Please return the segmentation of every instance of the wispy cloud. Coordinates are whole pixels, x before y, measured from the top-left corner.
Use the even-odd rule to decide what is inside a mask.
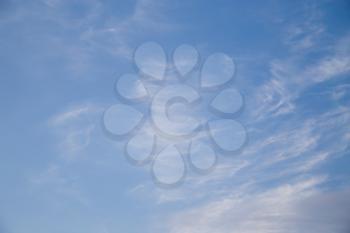
[[[299,54],[290,54],[288,58],[282,59],[275,59],[270,62],[270,71],[271,75],[264,83],[260,85],[254,90],[255,94],[254,98],[255,101],[252,113],[252,120],[258,121],[283,115],[293,113],[295,110],[297,99],[302,96],[303,92],[308,88],[329,80],[338,78],[350,73],[350,67],[349,45],[350,40],[348,35],[347,35],[337,41],[331,46],[329,46],[326,53],[315,60],[308,62],[305,66],[305,53]]]
[[[72,107],[65,111],[59,113],[55,115],[48,121],[48,125],[53,131],[56,135],[58,141],[57,145],[61,154],[63,158],[69,159],[73,159],[79,155],[90,143],[91,138],[95,131],[98,124],[98,120],[103,110],[102,106],[95,105],[91,104],[86,104],[82,105],[79,105]]]
[[[349,221],[347,211],[350,205],[346,196],[350,191],[342,191],[331,193],[322,193],[318,187],[321,184],[326,181],[324,177],[313,177],[313,178],[296,181],[291,184],[281,185],[260,193],[251,194],[243,193],[240,195],[230,195],[212,200],[208,203],[179,212],[170,216],[168,223],[164,228],[169,232],[175,233],[179,232],[184,233],[205,233],[209,232],[226,233],[232,233],[236,232],[245,233],[251,233],[260,232],[264,233],[275,232],[289,232],[293,233],[310,232],[335,232],[344,233],[349,230]]]
[[[14,40],[19,40],[23,42],[16,43],[23,43],[36,50],[35,54],[31,53],[32,63],[40,61],[41,64],[50,60],[60,61],[60,72],[65,72],[65,76],[72,77],[90,77],[92,74],[101,75],[101,70],[106,70],[106,65],[110,70],[103,72],[106,75],[111,75],[116,70],[111,68],[106,64],[101,64],[96,60],[107,57],[113,57],[114,61],[129,59],[131,58],[134,47],[146,38],[152,38],[157,35],[174,30],[180,26],[177,23],[166,17],[165,12],[171,2],[165,1],[138,0],[130,4],[130,12],[128,9],[125,14],[112,14],[107,17],[110,6],[96,0],[78,1],[68,1],[42,0],[44,1],[25,2],[18,4],[11,4],[15,6],[11,13],[0,19],[0,28],[7,30],[10,28],[20,28],[10,35],[14,34]],[[20,38],[26,38],[24,43]],[[34,30],[26,30],[31,27]]]
[[[101,49],[109,53],[129,59],[131,59],[135,40],[136,39],[149,33],[157,33],[172,30],[179,27],[175,22],[170,22],[168,18],[164,14],[164,8],[166,8],[169,3],[168,1],[163,2],[159,1],[143,0],[137,0],[131,14],[121,19],[110,19],[105,23],[104,27],[91,27],[82,33],[81,39],[89,43],[93,47],[97,49]]]
[[[63,202],[67,199],[76,202],[76,201],[83,205],[88,205],[89,201],[87,197],[83,194],[81,190],[75,183],[74,177],[69,176],[65,174],[61,166],[57,164],[51,164],[47,169],[38,174],[33,175],[29,179],[29,183],[31,187],[35,193],[40,192],[45,193],[44,197],[49,197],[54,198],[53,202]]]
[[[284,42],[289,48],[293,52],[304,52],[311,49],[320,42],[321,35],[325,32],[325,27],[322,21],[322,12],[319,7],[324,4],[321,0],[319,3],[314,2],[310,3],[305,3],[302,11],[296,12],[292,17],[296,18],[292,23],[288,23],[286,26],[284,38]]]

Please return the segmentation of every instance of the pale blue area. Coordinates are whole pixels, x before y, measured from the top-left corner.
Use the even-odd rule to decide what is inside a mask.
[[[177,46],[188,43],[198,49],[201,65],[211,53],[221,52],[233,57],[235,64],[233,84],[244,96],[244,105],[236,119],[246,127],[248,134],[247,149],[276,134],[276,139],[286,137],[285,141],[272,142],[252,154],[243,154],[242,158],[251,162],[252,170],[246,169],[239,175],[224,179],[202,193],[210,193],[214,189],[231,187],[233,191],[237,185],[253,180],[257,182],[257,192],[307,176],[325,175],[330,179],[322,185],[322,190],[334,190],[349,188],[350,168],[349,132],[350,85],[349,70],[336,63],[320,67],[345,71],[332,73],[321,81],[312,81],[330,71],[304,73],[322,61],[336,57],[343,61],[349,59],[350,5],[348,1],[182,1],[151,2],[147,0],[131,1],[44,1],[1,0],[0,5],[0,104],[1,108],[0,127],[0,233],[93,233],[126,232],[131,233],[163,231],[154,226],[164,224],[159,219],[199,201],[189,195],[185,201],[161,204],[151,191],[140,191],[136,187],[147,186],[156,193],[148,170],[130,165],[124,157],[124,145],[107,138],[101,125],[103,111],[118,101],[114,92],[116,78],[125,73],[137,73],[132,57],[134,49],[145,41],[156,41],[166,50],[168,62],[172,60],[172,54]],[[310,158],[325,152],[330,154],[324,162],[305,172],[295,170]],[[284,72],[274,67],[281,80],[272,74],[272,62],[282,61],[293,66],[284,65]],[[261,168],[269,157],[279,155],[289,158]],[[300,144],[314,136],[316,143],[299,153]],[[209,104],[215,93],[205,92],[201,97],[204,104]],[[75,110],[81,109],[79,114],[62,117],[63,113]],[[268,107],[260,114],[254,115],[262,106],[264,97]],[[220,118],[203,109],[198,109],[213,120]],[[276,175],[291,168],[295,171],[283,176]],[[280,80],[284,85],[276,84],[270,80]],[[137,106],[147,114],[147,108]],[[126,116],[120,123],[129,121]],[[300,88],[302,82],[310,83]],[[307,132],[301,130],[311,125]]]

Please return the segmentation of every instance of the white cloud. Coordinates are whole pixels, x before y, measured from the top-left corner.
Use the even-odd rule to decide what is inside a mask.
[[[165,232],[178,233],[236,233],[270,233],[274,232],[305,233],[316,232],[329,233],[333,232],[346,233],[349,228],[349,217],[347,211],[350,206],[349,200],[345,195],[349,195],[349,191],[342,191],[331,193],[324,193],[317,187],[325,181],[324,177],[315,177],[288,184],[282,185],[263,192],[250,194],[244,193],[241,195],[228,195],[223,197],[219,197],[207,203],[181,211],[170,216],[165,227]]]
[[[92,135],[96,132],[96,126],[99,122],[99,118],[103,110],[102,106],[95,105],[91,104],[86,104],[82,105],[77,105],[55,115],[48,120],[48,125],[53,131],[56,136],[59,152],[63,158],[70,160],[75,158],[80,155],[83,150],[89,146],[91,139]]]
[[[62,202],[67,201],[64,199],[68,198],[70,200],[77,201],[83,205],[88,205],[89,201],[87,197],[83,194],[80,188],[76,185],[75,178],[71,177],[66,174],[61,166],[57,164],[50,164],[48,168],[41,172],[37,174],[33,175],[29,178],[29,182],[35,192],[40,192],[45,197],[53,198],[54,199],[49,201],[56,203],[57,201]]]
[[[350,117],[350,110],[341,106],[323,114],[309,118],[284,121],[279,121],[277,130],[272,134],[269,126],[263,129],[267,133],[261,133],[260,139],[250,143],[245,149],[243,155],[250,160],[252,167],[250,171],[256,173],[266,171],[266,169],[273,169],[273,176],[308,173],[314,168],[326,161],[344,152],[348,146],[347,137],[347,133],[349,129]],[[275,128],[277,123],[275,122],[270,126]]]
[[[275,59],[270,62],[270,69],[271,77],[255,89],[253,98],[255,101],[252,105],[251,117],[253,121],[259,121],[284,115],[294,113],[296,106],[296,101],[307,88],[328,80],[338,78],[343,75],[350,73],[350,57],[349,52],[350,36],[346,35],[335,42],[332,46],[328,46],[326,55],[323,55],[315,61],[306,63],[304,59],[307,52],[299,53],[291,53],[289,58],[283,59]]]
[[[344,55],[336,53],[331,56],[325,58],[320,61],[315,65],[310,67],[303,72],[302,75],[305,79],[308,77],[315,83],[324,81],[338,76],[344,74],[348,73],[350,70],[350,55]],[[350,39],[349,42],[350,44]]]
[[[170,20],[164,12],[172,2],[168,1],[162,1],[140,0],[127,2],[126,5],[131,8],[130,12],[126,11],[121,13],[114,12],[110,14],[110,5],[97,0],[77,0],[71,1],[49,0],[36,1],[18,3],[12,13],[0,20],[0,28],[17,28],[16,32],[10,34],[14,37],[15,43],[22,43],[22,38],[26,38],[23,42],[37,52],[30,54],[31,60],[29,64],[41,66],[49,60],[61,63],[57,67],[63,76],[74,77],[90,77],[94,75],[107,75],[116,71],[110,60],[106,63],[95,62],[102,58],[111,57],[117,61],[131,58],[133,50],[145,38],[152,38],[162,33],[171,31],[178,27],[177,23]],[[39,72],[49,72],[45,68]]]
[[[91,113],[97,111],[97,110],[95,107],[86,105],[81,105],[83,106],[76,106],[68,110],[58,114],[53,117],[49,120],[49,123],[54,126],[63,125],[69,122],[69,121],[73,121],[81,117],[82,115]]]
[[[294,52],[298,52],[307,50],[313,48],[319,41],[321,35],[325,32],[325,28],[321,21],[321,12],[313,7],[309,7],[306,14],[297,15],[302,19],[301,22],[289,24],[287,27],[284,43]],[[296,20],[296,21],[300,20],[301,19]]]
[[[133,43],[139,38],[150,33],[157,33],[172,30],[179,27],[175,22],[170,22],[168,18],[164,14],[164,10],[170,3],[166,1],[137,0],[132,13],[124,18],[111,18],[107,20],[104,26],[99,28],[97,27],[91,27],[82,33],[81,39],[89,43],[93,48],[105,51],[114,55],[129,59],[131,59],[133,50]]]
[[[344,107],[339,107],[320,115],[309,118],[299,118],[275,121],[262,125],[252,125],[255,127],[259,127],[262,132],[255,132],[256,140],[251,140],[241,153],[230,157],[219,156],[219,163],[214,170],[207,174],[203,175],[188,173],[185,182],[179,187],[173,190],[163,190],[159,189],[153,190],[150,188],[144,187],[137,192],[150,194],[151,193],[158,203],[174,202],[179,201],[190,202],[196,200],[202,200],[208,198],[213,195],[226,194],[240,189],[244,184],[251,188],[267,182],[274,181],[290,177],[313,174],[313,171],[326,162],[344,153],[348,146],[349,131],[350,119],[350,110]]]

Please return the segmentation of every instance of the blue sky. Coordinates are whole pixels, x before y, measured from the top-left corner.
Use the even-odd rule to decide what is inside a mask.
[[[86,0],[40,0],[28,1],[4,0],[0,3],[0,102],[1,106],[0,175],[0,233],[113,233],[117,232],[224,233],[282,232],[299,233],[349,233],[350,183],[350,147],[350,5],[349,1],[184,1],[180,2],[165,0],[108,1]],[[236,120],[244,125],[248,134],[248,140],[241,153],[219,156],[215,170],[204,175],[189,171],[182,185],[169,189],[157,186],[152,180],[149,166],[133,166],[124,156],[124,141],[116,141],[106,136],[101,123],[103,112],[118,101],[114,92],[115,80],[123,74],[137,72],[133,57],[136,48],[147,41],[157,41],[169,57],[179,45],[186,43],[195,47],[200,57],[197,69],[211,53],[220,52],[227,54],[235,61],[234,85],[244,96],[244,106]]]

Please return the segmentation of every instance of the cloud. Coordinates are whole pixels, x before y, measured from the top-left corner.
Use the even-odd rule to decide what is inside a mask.
[[[19,64],[32,72],[40,72],[43,76],[51,77],[57,74],[67,77],[89,77],[110,76],[116,69],[114,62],[132,58],[133,48],[147,38],[153,37],[166,32],[171,31],[178,27],[176,22],[171,21],[164,13],[171,1],[161,1],[139,0],[126,3],[125,12],[119,13],[119,4],[115,5],[94,0],[81,1],[83,0],[66,1],[44,0],[31,2],[13,3],[11,9],[12,13],[0,17],[0,26],[10,39],[12,43],[4,49],[10,52],[9,56],[16,54],[8,49],[16,48],[18,44],[23,44],[24,48],[21,54],[22,60]],[[40,67],[36,71],[32,67]],[[12,32],[10,28],[18,29]],[[109,14],[112,8],[113,14]]]
[[[80,118],[82,117],[80,116],[87,114],[97,111],[97,109],[92,106],[84,105],[80,106],[77,106],[56,115],[49,120],[50,124],[50,125],[55,126],[67,124],[68,122],[76,120]]]
[[[132,44],[139,38],[152,33],[167,32],[180,27],[174,22],[170,22],[168,18],[164,14],[164,10],[170,3],[166,1],[137,0],[131,13],[127,16],[123,18],[111,18],[107,20],[103,27],[90,27],[81,34],[81,39],[91,45],[93,48],[107,52],[124,58],[131,59],[133,50]]]
[[[99,121],[99,118],[103,110],[103,107],[98,105],[92,104],[85,104],[81,105],[77,105],[70,108],[51,117],[48,122],[48,126],[52,129],[58,141],[57,143],[61,156],[66,159],[73,159],[80,155],[83,150],[89,146],[92,137],[95,132],[97,126]]]
[[[322,34],[325,32],[325,27],[322,21],[322,12],[319,7],[323,3],[320,1],[319,3],[305,4],[302,11],[297,14],[293,15],[294,18],[293,23],[289,23],[286,27],[284,38],[284,42],[289,48],[293,52],[303,52],[315,48],[317,44],[318,44]]]
[[[346,196],[350,194],[348,190],[327,193],[320,190],[318,186],[325,182],[325,177],[315,177],[307,179],[301,180],[293,183],[281,185],[265,191],[251,194],[243,193],[240,195],[228,195],[223,197],[219,197],[202,205],[196,206],[169,216],[165,230],[167,232],[175,233],[179,232],[184,233],[233,233],[237,232],[242,233],[252,233],[259,232],[263,233],[282,232],[296,233],[317,232],[328,233],[333,232],[346,233],[349,229],[349,220],[348,211],[350,206],[350,202]]]
[[[296,109],[296,101],[301,97],[307,89],[329,80],[339,78],[350,73],[350,57],[349,52],[350,36],[346,35],[335,42],[332,46],[328,46],[327,52],[312,62],[304,60],[309,52],[299,53],[291,53],[286,59],[274,59],[270,61],[270,72],[271,76],[253,90],[254,95],[250,114],[253,121],[260,121],[285,115],[294,113]]]
[[[332,78],[337,77],[337,76],[349,73],[350,69],[350,55],[345,55],[337,53],[336,53],[331,56],[325,58],[318,62],[319,63],[306,69],[304,73],[302,73],[302,77],[310,77],[312,81],[316,83],[325,81]],[[350,44],[350,39],[349,42]]]
[[[267,121],[263,125],[257,124],[250,125],[250,131],[254,131],[254,136],[240,154],[237,154],[226,157],[219,156],[219,163],[214,170],[207,174],[203,175],[188,173],[186,180],[181,186],[173,190],[163,190],[159,189],[153,190],[149,187],[145,186],[137,191],[152,196],[160,204],[170,202],[176,202],[180,201],[188,203],[210,199],[211,196],[232,194],[239,190],[249,191],[257,187],[267,185],[272,182],[284,182],[299,176],[311,175],[320,170],[321,167],[329,161],[345,154],[348,149],[349,145],[348,141],[349,137],[350,113],[349,109],[341,106],[317,116],[313,115],[309,117],[302,116],[295,118],[280,119],[278,118],[271,122]],[[251,127],[258,127],[260,131],[255,131]]]
[[[349,109],[342,107],[338,107],[323,114],[317,116],[281,119],[277,119],[269,126],[265,126],[255,125],[263,130],[255,135],[257,139],[251,142],[245,149],[243,155],[252,165],[246,169],[251,174],[255,174],[259,178],[268,177],[274,179],[293,174],[294,175],[312,173],[313,169],[317,168],[326,161],[337,157],[345,152],[348,146],[347,137],[349,128],[344,126],[349,124],[350,120],[350,113]],[[275,129],[277,125],[277,130],[272,131],[271,127]]]
[[[52,198],[55,200],[52,200],[55,204],[58,200],[63,201],[68,201],[65,199],[76,201],[83,205],[88,205],[89,201],[87,197],[83,194],[81,190],[77,185],[75,181],[75,178],[70,176],[66,174],[62,166],[58,164],[51,164],[43,171],[37,174],[33,175],[29,178],[29,183],[35,192],[40,192],[45,197]]]

